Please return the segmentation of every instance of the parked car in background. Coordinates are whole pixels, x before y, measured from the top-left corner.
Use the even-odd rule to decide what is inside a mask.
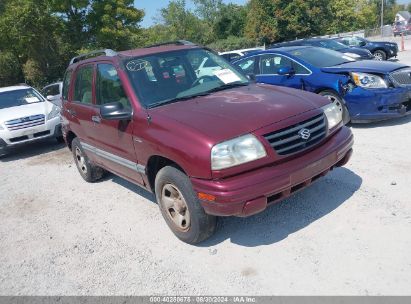
[[[355,36],[350,36],[352,37],[347,37],[335,38],[335,40],[349,46],[357,47],[365,49],[370,51],[374,56],[376,60],[382,61],[387,60],[394,57],[397,57],[398,51],[398,44],[394,42],[376,41],[371,41],[364,38],[359,37]]]
[[[357,60],[370,60],[375,59],[373,55],[370,51],[355,47],[349,47],[332,39],[326,38],[311,38],[309,39],[303,39],[287,42],[274,44],[269,47],[272,48],[284,47],[293,46],[311,46],[320,47],[337,51],[353,58]]]
[[[178,238],[192,244],[205,240],[216,231],[216,216],[251,216],[264,210],[270,205],[309,185],[335,167],[342,166],[348,161],[352,153],[353,137],[349,128],[343,126],[341,113],[336,105],[314,94],[290,89],[250,83],[246,77],[224,59],[210,51],[188,42],[178,42],[121,52],[106,50],[73,58],[66,72],[63,84],[63,133],[81,176],[90,183],[101,178],[106,169],[155,193],[159,208],[167,224]],[[221,69],[197,73],[198,64],[206,58]]]
[[[0,88],[0,155],[7,154],[13,147],[46,138],[55,137],[58,141],[62,141],[61,133],[60,110],[57,106],[47,101],[41,94],[31,87],[23,85]]]
[[[62,106],[61,98],[62,90],[62,82],[55,82],[57,83],[50,84],[46,86],[42,89],[42,95],[46,97],[46,99],[61,108]]]
[[[263,51],[246,56],[232,63],[248,74],[252,74],[257,82],[289,87],[316,93],[326,97],[331,101],[342,111],[345,122],[369,122],[404,116],[411,112],[411,67],[399,63],[372,61],[371,60],[357,61],[341,53],[322,48],[312,47],[285,47]]]
[[[411,24],[404,22],[395,22],[395,23],[393,27],[393,31],[394,37],[400,36],[403,35],[407,35],[411,33]]]
[[[239,59],[239,58],[248,54],[251,52],[263,50],[266,48],[264,47],[255,47],[257,48],[252,48],[236,50],[224,52],[220,52],[219,55],[231,62],[232,61]]]

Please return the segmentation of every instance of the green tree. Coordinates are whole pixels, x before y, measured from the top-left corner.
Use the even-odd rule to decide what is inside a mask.
[[[244,30],[246,22],[247,14],[246,6],[242,6],[233,4],[229,4],[227,5],[222,5],[220,9],[220,13],[214,23],[213,28],[214,34],[217,39],[222,39],[226,38],[230,36],[242,37],[244,34]]]
[[[96,47],[113,48],[119,50],[129,49],[132,46],[133,36],[139,35],[140,31],[139,24],[142,20],[144,16],[144,12],[138,9],[133,6],[133,0],[102,0],[98,1],[92,1],[91,6],[91,10],[87,18],[87,24],[88,24],[92,42]]]
[[[248,12],[246,21],[245,34],[246,38],[259,41],[265,43],[273,42],[279,39],[278,29],[278,25],[277,20],[275,14],[275,6],[274,1],[270,0],[250,0],[247,6],[247,10]]]

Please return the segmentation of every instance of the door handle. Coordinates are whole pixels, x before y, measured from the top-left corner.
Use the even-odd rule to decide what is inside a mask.
[[[74,117],[76,116],[76,111],[69,109],[67,109],[67,112]]]
[[[92,121],[95,123],[100,124],[101,122],[101,117],[97,116],[92,116]]]

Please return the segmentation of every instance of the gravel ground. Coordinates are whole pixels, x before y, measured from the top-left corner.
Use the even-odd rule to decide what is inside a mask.
[[[159,212],[152,195],[113,174],[96,184],[87,184],[82,180],[73,163],[70,152],[63,146],[50,141],[36,144],[20,149],[11,157],[0,159],[0,295],[202,295],[206,294],[235,295],[410,295],[411,283],[411,161],[408,154],[411,148],[411,117],[393,121],[352,127],[356,139],[354,156],[346,167],[337,169],[307,189],[260,214],[250,218],[227,218],[220,221],[218,234],[199,246],[191,246],[178,241],[168,229]],[[411,51],[400,54],[400,60],[411,63]]]

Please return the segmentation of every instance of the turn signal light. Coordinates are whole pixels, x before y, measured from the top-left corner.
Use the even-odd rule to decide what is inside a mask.
[[[199,192],[198,194],[198,198],[201,200],[211,201],[215,201],[216,197],[213,195],[208,194]]]

